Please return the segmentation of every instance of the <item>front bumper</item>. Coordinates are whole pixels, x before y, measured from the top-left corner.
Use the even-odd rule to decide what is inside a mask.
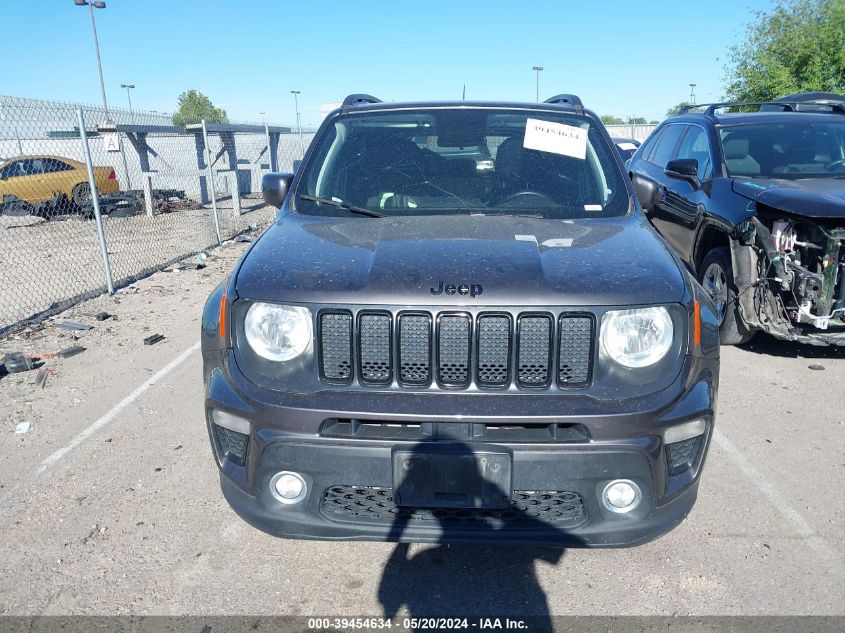
[[[306,395],[270,393],[252,387],[218,353],[205,356],[209,429],[220,469],[222,491],[232,508],[250,524],[270,534],[290,538],[415,542],[514,541],[575,547],[607,547],[637,545],[662,535],[681,523],[695,503],[699,477],[712,433],[719,360],[691,359],[671,389],[647,398],[609,404],[584,401],[579,407],[569,395],[431,395],[320,392]],[[450,446],[469,452],[493,448],[511,455],[514,506],[507,513],[468,509],[464,511],[421,511],[395,507],[392,500],[395,450],[426,450]],[[467,433],[430,440],[326,437],[321,431],[323,421],[334,418],[409,422],[430,420],[470,429]],[[472,440],[472,424],[483,421],[517,425],[578,423],[589,429],[590,438],[578,441],[506,441],[493,444]],[[700,418],[707,420],[706,430],[688,469],[670,476],[662,433],[669,427]],[[251,425],[246,458],[242,466],[222,455],[212,429],[211,412],[214,408],[248,419]],[[609,482],[619,479],[634,481],[643,493],[639,505],[628,513],[613,513],[602,502],[602,491]],[[271,494],[270,479],[281,470],[299,473],[307,484],[307,494],[299,504],[283,504]]]

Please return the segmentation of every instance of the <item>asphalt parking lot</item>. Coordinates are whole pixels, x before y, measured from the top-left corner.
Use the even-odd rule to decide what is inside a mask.
[[[8,572],[0,575],[0,614],[115,614],[468,615],[489,613],[607,615],[845,615],[845,388],[844,350],[805,348],[761,337],[745,348],[724,348],[717,428],[695,510],[680,527],[657,541],[629,550],[557,550],[529,547],[434,546],[286,541],[260,534],[233,514],[221,495],[202,416],[203,395],[198,347],[199,313],[207,293],[223,278],[245,245],[237,244],[212,251],[205,270],[155,274],[116,296],[91,299],[57,318],[93,323],[94,329],[76,334],[52,326],[0,343],[0,351],[53,352],[75,343],[87,348],[80,355],[47,363],[56,369],[42,389],[33,384],[35,371],[0,378],[0,559]],[[157,345],[143,346],[141,339],[156,332],[167,337]],[[118,318],[96,323],[91,315],[104,309]],[[31,423],[27,433],[14,433],[22,420]]]

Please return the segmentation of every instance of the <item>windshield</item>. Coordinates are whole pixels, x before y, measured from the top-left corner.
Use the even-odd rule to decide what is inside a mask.
[[[586,117],[571,114],[498,109],[452,108],[372,112],[339,117],[316,139],[313,155],[305,167],[295,202],[297,211],[312,214],[342,215],[344,206],[375,211],[380,215],[492,214],[521,214],[552,218],[602,217],[624,215],[630,206],[623,176],[611,152],[616,151]],[[308,198],[321,198],[336,204],[323,203]]]
[[[821,121],[816,116],[806,115],[805,119],[790,118],[789,122],[748,124],[720,128],[720,135],[727,171],[730,176],[790,178],[827,177],[841,176],[845,171],[845,117],[825,115],[829,120]]]

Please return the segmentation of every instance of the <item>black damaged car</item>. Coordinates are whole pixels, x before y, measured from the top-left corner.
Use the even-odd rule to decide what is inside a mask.
[[[257,528],[282,537],[402,541],[520,541],[575,546],[624,546],[651,540],[681,523],[693,506],[713,427],[719,371],[718,325],[713,303],[640,213],[633,187],[600,120],[573,95],[561,95],[543,103],[384,103],[365,95],[353,95],[324,121],[296,174],[266,174],[263,184],[265,201],[281,208],[275,222],[250,247],[227,280],[209,298],[203,315],[202,340],[208,428],[224,495],[236,512]]]
[[[696,106],[664,121],[634,155],[628,167],[647,217],[695,274],[717,304],[723,344],[742,344],[761,330],[783,340],[819,345],[845,345],[845,105],[844,96],[821,93],[806,93],[786,96],[774,102],[749,104],[720,103]]]

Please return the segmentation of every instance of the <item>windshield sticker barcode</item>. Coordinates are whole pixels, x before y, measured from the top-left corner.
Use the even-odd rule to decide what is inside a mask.
[[[602,211],[603,209],[602,205],[598,204],[585,204],[584,206],[584,210],[587,211]]]
[[[527,118],[523,146],[524,148],[553,153],[585,160],[588,130],[569,125]]]

